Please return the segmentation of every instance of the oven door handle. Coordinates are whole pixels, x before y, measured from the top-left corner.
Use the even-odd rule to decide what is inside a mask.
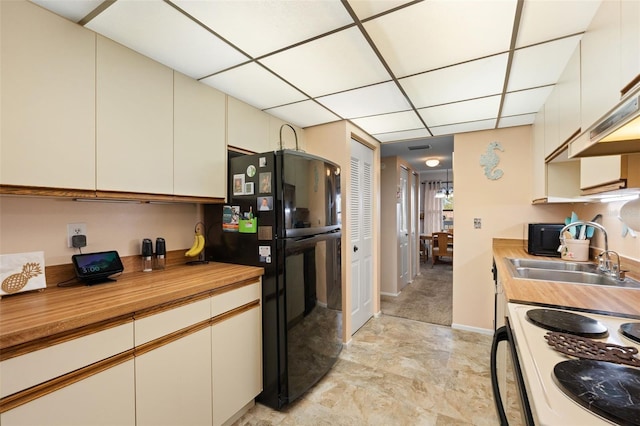
[[[508,421],[506,415],[503,405],[498,382],[497,371],[497,351],[499,343],[503,341],[508,341],[509,336],[505,325],[496,330],[493,337],[490,357],[490,369],[491,381],[494,399],[498,416],[500,421],[500,425],[504,426],[508,425]]]

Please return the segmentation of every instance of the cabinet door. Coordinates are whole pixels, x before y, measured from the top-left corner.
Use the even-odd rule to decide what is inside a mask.
[[[621,54],[621,80],[622,88],[626,86],[635,78],[640,74],[640,2],[631,0],[625,0],[621,2],[621,40],[620,44]]]
[[[148,193],[173,194],[173,71],[158,63],[104,37],[97,35],[96,136],[96,185],[98,190],[109,190]]]
[[[0,415],[0,422],[3,426],[22,425],[80,426],[101,425],[135,425],[134,361],[130,360],[115,366],[27,403],[19,406]]]
[[[533,160],[532,175],[532,181],[533,185],[532,190],[532,200],[544,199],[547,195],[546,190],[546,174],[545,157],[544,153],[545,149],[544,143],[545,135],[545,130],[544,125],[545,117],[544,106],[536,115],[533,127],[532,162]]]
[[[591,126],[620,100],[620,0],[603,1],[581,41],[581,121],[583,131]]]
[[[2,81],[0,98],[2,154],[0,160],[0,183],[6,184],[95,190],[95,34],[29,2],[1,1],[0,5],[1,53],[1,69]]]
[[[567,141],[572,135],[581,128],[580,85],[580,47],[579,44],[570,59],[557,84],[558,92],[558,141],[560,145]]]
[[[135,357],[135,376],[136,426],[153,425],[210,425],[212,420],[211,369],[211,335],[210,326]]]
[[[262,337],[261,328],[262,318],[260,305],[212,325],[213,399],[213,425],[221,425],[254,399],[262,390]]]
[[[227,163],[225,133],[226,114],[225,109],[225,94],[177,72],[174,72],[174,191],[176,195],[182,195],[226,198],[226,167]]]
[[[545,158],[558,148],[561,143],[558,130],[559,126],[559,97],[560,93],[558,86],[556,86],[547,100],[544,107],[545,111]]]
[[[260,110],[229,96],[227,98],[227,116],[228,135],[227,144],[230,146],[258,153],[270,151],[269,138],[269,115]]]
[[[622,167],[623,165],[622,158],[619,154],[614,156],[590,157],[580,159],[581,164],[580,181],[580,188],[584,189],[600,185],[611,183],[620,180],[623,173]]]

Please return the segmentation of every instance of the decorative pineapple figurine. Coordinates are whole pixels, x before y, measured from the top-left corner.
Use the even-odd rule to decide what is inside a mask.
[[[27,285],[28,281],[32,278],[42,274],[42,270],[40,264],[35,262],[30,262],[23,265],[22,272],[11,275],[4,279],[1,286],[2,290],[8,293],[14,293],[19,291]]]

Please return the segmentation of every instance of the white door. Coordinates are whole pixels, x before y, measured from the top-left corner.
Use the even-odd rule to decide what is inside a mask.
[[[410,282],[418,273],[418,266],[419,262],[418,249],[418,234],[417,230],[418,226],[418,210],[416,194],[417,193],[418,177],[416,173],[412,173],[410,177],[410,218],[411,216],[410,225],[410,243],[409,248],[411,269]]]
[[[351,144],[350,205],[350,219],[349,223],[351,238],[349,249],[352,255],[351,268],[351,317],[353,334],[373,316],[373,260],[372,256],[373,248],[373,151],[360,143],[352,139]]]
[[[408,221],[409,217],[408,210],[409,205],[408,192],[408,171],[401,167],[400,182],[400,195],[399,204],[397,205],[398,217],[398,233],[399,273],[398,290],[400,290],[408,284],[409,280],[409,240]]]

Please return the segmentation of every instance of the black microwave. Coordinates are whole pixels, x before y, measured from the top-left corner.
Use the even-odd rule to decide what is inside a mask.
[[[533,255],[555,257],[560,257],[560,253],[558,249],[560,245],[560,231],[565,225],[561,223],[534,223],[528,225],[527,252]]]

